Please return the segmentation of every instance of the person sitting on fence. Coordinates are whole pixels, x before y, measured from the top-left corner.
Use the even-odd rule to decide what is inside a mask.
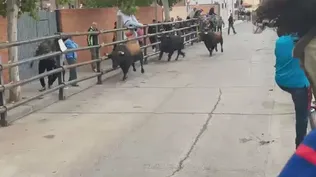
[[[69,52],[65,54],[65,58],[66,58],[68,65],[72,65],[77,63],[77,52]],[[63,40],[67,49],[74,49],[78,48],[78,44],[75,43],[71,38],[72,37],[64,37]],[[76,67],[74,67],[69,69],[69,81],[76,80],[77,78],[77,72]],[[80,86],[76,83],[73,83],[72,86],[76,87]]]
[[[137,9],[137,7],[135,7],[131,4],[127,4],[126,6],[122,6],[118,12],[117,15],[122,17],[122,22],[124,27],[128,28],[133,31],[137,31],[133,33],[137,34],[136,35],[136,37],[144,35],[143,34],[143,30],[141,29],[143,26],[143,24],[141,23],[139,23],[134,14],[136,13]],[[141,38],[139,41],[141,45],[142,43]],[[124,40],[125,39],[128,37],[124,36]]]
[[[88,46],[92,46],[97,45],[99,44],[98,39],[98,35],[96,34],[89,34],[87,38]],[[97,24],[96,22],[93,22],[91,27],[88,30],[88,32],[94,32],[98,31]],[[92,60],[96,59],[97,53],[97,48],[94,48],[90,49],[91,54],[91,58]],[[91,63],[92,69],[95,72],[97,72],[96,67],[96,63]]]
[[[35,53],[35,56],[40,56],[46,54],[47,54],[53,51],[57,51],[58,42],[55,40],[45,40],[39,45]],[[38,70],[39,74],[43,74],[46,70],[48,72],[52,70],[57,68],[56,66],[56,62],[55,57],[50,57],[52,58],[48,58],[40,60],[38,66]],[[57,72],[56,74],[52,74],[48,76],[48,88],[50,89],[53,84],[57,78]],[[44,91],[46,90],[46,86],[44,77],[43,77],[41,78],[40,79],[40,83],[42,87],[39,91]],[[33,67],[33,62],[31,62],[30,67]]]

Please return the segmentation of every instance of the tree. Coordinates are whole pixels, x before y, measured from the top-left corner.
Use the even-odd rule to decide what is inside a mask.
[[[162,0],[162,3],[164,11],[165,16],[165,20],[168,21],[170,20],[170,12],[169,1],[167,0]]]
[[[37,19],[38,6],[39,0],[0,0],[0,15],[4,17],[7,17],[7,34],[8,42],[12,42],[17,41],[17,33],[18,29],[17,28],[18,17],[24,13],[28,11],[29,15],[36,19]],[[13,88],[10,90],[9,101],[12,102],[16,102],[20,100],[21,98],[21,87],[20,86]],[[18,62],[18,47],[16,46],[14,47],[10,47],[8,50],[8,63]],[[20,81],[19,72],[19,70],[18,66],[16,66],[9,69],[9,74],[10,82],[11,82],[15,83]],[[70,1],[68,0],[57,0],[59,4],[60,3],[65,3]]]

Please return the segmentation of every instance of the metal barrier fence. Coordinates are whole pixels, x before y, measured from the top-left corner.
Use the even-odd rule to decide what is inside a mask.
[[[43,55],[24,59],[17,62],[9,63],[4,64],[0,63],[0,115],[0,126],[7,126],[7,112],[17,107],[50,93],[58,90],[59,100],[65,100],[64,91],[64,87],[90,79],[97,77],[97,84],[102,84],[102,75],[103,75],[116,69],[101,70],[101,62],[110,59],[106,56],[100,56],[100,48],[117,44],[124,43],[128,41],[143,39],[143,46],[140,48],[143,49],[145,62],[146,64],[148,58],[152,56],[157,55],[159,51],[148,54],[147,48],[161,43],[159,41],[152,44],[147,44],[147,39],[152,36],[162,35],[161,34],[174,32],[187,30],[188,32],[181,36],[185,38],[189,37],[189,40],[184,42],[193,44],[194,41],[198,41],[198,31],[197,18],[188,20],[173,22],[160,23],[144,25],[143,29],[144,31],[144,35],[135,38],[118,41],[91,46],[80,47],[75,49],[68,49],[64,52],[60,51],[56,51]],[[56,57],[57,64],[57,68],[55,69],[18,82],[5,84],[3,82],[3,70],[18,66],[23,64],[46,59],[52,57]],[[12,104],[6,104],[6,98],[5,91],[37,80],[53,74],[58,74],[58,86],[49,89],[39,93],[39,94]],[[75,36],[98,35],[119,32],[129,29],[125,28],[119,28],[121,29],[103,30],[95,32],[86,32],[64,33],[27,40],[0,44],[0,50],[16,46],[53,39],[61,39],[64,37]],[[62,55],[67,53],[93,49],[94,47],[96,50],[96,59],[91,60],[70,65],[63,65],[61,58]],[[92,75],[69,81],[64,81],[62,76],[65,71],[69,69],[91,64],[96,62],[96,68],[97,72],[92,74]],[[157,32],[153,34],[147,34],[147,28],[151,26],[168,25],[173,25],[177,23],[186,23],[189,22],[193,22],[189,26],[177,29],[174,29],[169,31]]]

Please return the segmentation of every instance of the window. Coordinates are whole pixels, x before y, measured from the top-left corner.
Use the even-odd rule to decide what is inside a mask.
[[[222,9],[224,9],[224,3],[222,3]]]

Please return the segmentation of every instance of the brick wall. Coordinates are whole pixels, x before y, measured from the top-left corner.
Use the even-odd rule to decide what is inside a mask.
[[[6,42],[7,40],[7,23],[6,18],[0,17],[0,43]],[[2,62],[3,63],[7,63],[8,61],[8,50],[6,49],[0,49],[0,55]],[[4,74],[4,80],[6,84],[8,80],[8,70],[6,70],[2,73]]]
[[[75,31],[82,32],[87,31],[90,26],[92,22],[98,23],[98,29],[113,29],[114,23],[116,20],[116,16],[117,8],[99,8],[97,9],[64,9],[60,10],[60,16],[61,28],[62,32],[77,32]],[[155,7],[140,7],[136,15],[137,18],[141,23],[146,24],[151,23],[155,16]],[[78,62],[87,61],[91,59],[90,52],[88,51],[79,51],[78,54]],[[80,46],[87,46],[87,36],[81,36],[79,37],[74,37],[75,42]],[[114,34],[104,34],[99,37],[100,42],[111,42]],[[101,54],[111,51],[113,47],[105,47],[101,50]],[[157,11],[158,15],[158,20],[162,21],[162,10],[160,7]]]
[[[61,30],[64,32],[83,32],[87,31],[90,26],[92,22],[97,22],[100,29],[113,29],[113,26],[116,19],[117,8],[100,8],[98,9],[64,9],[60,10],[61,14],[60,18],[61,22]],[[140,21],[142,23],[146,24],[151,23],[155,16],[155,11],[154,7],[140,7],[136,16]],[[5,18],[0,17],[0,43],[7,41],[7,22]],[[78,57],[79,62],[90,60],[90,55],[89,51],[82,51],[78,53],[79,59]],[[74,40],[81,46],[87,46],[87,41],[85,36],[80,37],[74,37]],[[7,63],[8,59],[8,52],[5,48],[0,50],[0,55],[3,63]],[[109,34],[105,35],[100,35],[100,42],[111,42],[112,40],[113,34]],[[162,21],[162,9],[159,7],[157,11],[158,15],[158,20]],[[4,73],[4,79],[7,84],[8,78],[8,72],[7,69]],[[108,52],[113,49],[110,47],[102,49],[101,53]]]

